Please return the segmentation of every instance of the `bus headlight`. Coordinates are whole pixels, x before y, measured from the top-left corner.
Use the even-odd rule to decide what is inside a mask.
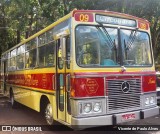
[[[145,105],[149,105],[150,103],[149,98],[147,96],[145,99]]]
[[[149,97],[146,97],[145,100],[145,106],[149,106],[155,104],[156,102],[155,101],[155,97],[153,96]]]
[[[101,103],[97,102],[96,102],[93,107],[94,112],[99,112],[101,109]]]
[[[155,100],[153,96],[150,98],[150,104],[154,104],[155,102]]]
[[[84,106],[84,110],[87,114],[88,113],[90,112],[92,108],[92,104],[90,103],[86,103]]]

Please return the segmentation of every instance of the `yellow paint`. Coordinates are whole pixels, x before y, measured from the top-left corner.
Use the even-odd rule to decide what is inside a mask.
[[[70,33],[69,29],[66,29],[66,30],[55,35],[54,34],[54,38],[53,36],[54,40],[58,40],[61,36],[62,37],[69,35]]]
[[[58,57],[62,57],[62,50],[60,48],[58,52]]]
[[[117,73],[121,72],[122,67],[121,69],[121,67],[117,68],[112,68],[114,67],[110,68],[109,67],[107,68],[108,67],[104,68],[81,68],[77,66],[73,66],[75,67],[74,70],[75,74],[76,72],[79,73],[86,73],[84,72],[89,73],[90,72],[97,73],[95,72],[99,73],[99,72],[103,73],[104,71],[104,73],[109,72],[107,73],[111,72],[109,73],[117,72]],[[155,71],[154,65],[153,67],[148,67],[142,68],[136,67],[138,68],[132,68],[126,67],[126,72],[144,72]]]
[[[9,74],[34,74],[47,73],[55,73],[55,67],[52,67],[48,68],[41,68],[29,69],[17,71],[9,72]]]

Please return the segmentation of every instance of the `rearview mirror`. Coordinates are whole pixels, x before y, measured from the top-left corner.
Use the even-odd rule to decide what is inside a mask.
[[[64,37],[60,39],[60,41],[62,52],[62,58],[65,59],[66,57],[66,38]]]

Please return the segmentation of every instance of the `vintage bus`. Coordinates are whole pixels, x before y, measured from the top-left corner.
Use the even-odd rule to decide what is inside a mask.
[[[156,94],[156,76],[152,49],[149,22],[143,19],[133,16],[116,12],[97,10],[73,10],[72,12],[15,46],[2,54],[2,71],[3,89],[5,94],[10,97],[12,107],[16,107],[16,101],[43,114],[48,124],[51,125],[56,121],[71,127],[85,127],[109,125],[113,125],[129,121],[142,119],[159,114],[159,109],[157,105]]]
[[[156,77],[157,89],[156,87],[157,93],[157,103],[160,103],[160,65],[158,64],[155,65],[156,73]]]

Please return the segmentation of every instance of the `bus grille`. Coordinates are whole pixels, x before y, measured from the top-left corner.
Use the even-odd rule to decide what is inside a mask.
[[[108,99],[107,112],[111,113],[118,112],[133,110],[139,109],[141,102],[140,104],[141,98],[140,100],[141,90],[141,80],[140,78],[130,79],[126,78],[128,79],[108,79],[106,80],[107,84],[107,90],[106,90],[108,95]],[[126,93],[122,91],[122,83],[125,82],[129,83],[130,87],[130,90],[127,92]]]

